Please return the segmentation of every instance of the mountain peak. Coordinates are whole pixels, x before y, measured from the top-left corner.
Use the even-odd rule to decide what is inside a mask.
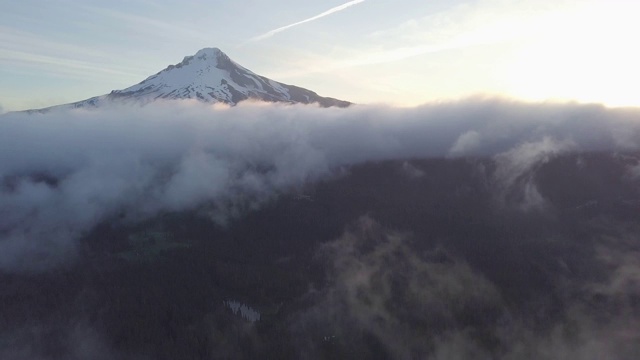
[[[221,102],[234,105],[243,100],[252,99],[273,102],[304,103],[318,103],[322,106],[349,106],[349,102],[319,96],[315,92],[294,86],[283,84],[259,75],[237,64],[218,48],[213,47],[200,49],[195,55],[185,57],[179,64],[169,66],[165,69],[138,84],[123,90],[113,91],[109,96],[114,97],[135,97],[144,101],[159,99],[195,99],[206,102]]]
[[[185,57],[183,60],[183,64],[186,61],[191,61],[193,60],[209,62],[214,61],[221,62],[230,61],[229,57],[223,52],[218,48],[204,48],[200,50],[194,55]]]
[[[350,106],[349,102],[321,96],[312,91],[295,86],[284,84],[259,75],[237,64],[218,48],[213,47],[201,49],[191,56],[187,56],[179,63],[168,67],[137,84],[122,90],[114,90],[109,94],[62,106],[83,107],[96,107],[107,101],[122,101],[147,103],[160,99],[194,99],[205,102],[220,102],[234,105],[241,101],[251,99],[272,102],[301,103],[309,104],[316,103],[324,107],[335,106],[343,107]]]
[[[174,68],[179,68],[184,66],[189,65],[193,62],[198,62],[202,64],[209,63],[215,64],[216,68],[220,64],[228,66],[231,61],[229,57],[223,52],[218,48],[204,48],[196,52],[196,54],[189,56],[185,56],[183,60],[179,63],[175,65],[170,65],[164,70],[170,70]]]
[[[216,57],[221,55],[225,55],[226,56],[220,49],[216,47],[211,47],[213,48],[204,48],[199,50],[199,51],[193,56],[197,58],[200,57],[206,58],[207,57]]]

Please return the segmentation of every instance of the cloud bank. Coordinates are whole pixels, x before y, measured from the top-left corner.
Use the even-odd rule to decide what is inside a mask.
[[[218,220],[233,215],[232,210],[255,205],[293,187],[332,175],[334,169],[363,162],[403,158],[477,156],[494,157],[499,165],[496,181],[508,192],[514,183],[526,183],[527,169],[556,154],[569,151],[634,151],[640,147],[640,111],[632,109],[609,109],[594,105],[560,104],[528,104],[505,101],[479,99],[401,109],[383,106],[355,106],[346,109],[320,108],[313,106],[246,103],[230,108],[185,101],[162,103],[144,107],[114,106],[91,111],[79,110],[41,114],[8,113],[0,117],[0,269],[6,271],[43,270],[72,258],[79,238],[97,224],[116,217],[133,221],[166,212],[197,209],[205,206]],[[542,204],[534,188],[529,188],[527,204]]]

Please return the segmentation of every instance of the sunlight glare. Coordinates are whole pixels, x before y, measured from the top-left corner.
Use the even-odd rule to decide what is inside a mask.
[[[640,32],[640,27],[635,18],[640,6],[630,1],[617,1],[605,3],[591,2],[574,10],[570,13],[563,13],[544,25],[545,29],[534,36],[520,43],[505,74],[508,92],[515,96],[531,100],[573,100],[583,102],[596,102],[611,106],[640,106],[640,95],[638,89],[640,73],[636,68],[640,62],[640,50],[631,39]]]

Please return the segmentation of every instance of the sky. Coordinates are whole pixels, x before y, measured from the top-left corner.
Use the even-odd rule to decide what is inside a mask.
[[[192,1],[0,0],[0,112],[43,107],[81,100],[131,86],[204,47],[218,47],[238,63],[259,74],[281,82],[308,88],[320,94],[363,104],[382,103],[398,106],[413,106],[425,103],[479,96],[501,96],[523,100],[595,102],[611,106],[639,106],[640,52],[635,37],[640,31],[640,23],[635,20],[640,4],[632,0],[431,0],[340,0],[314,1],[300,0]]]

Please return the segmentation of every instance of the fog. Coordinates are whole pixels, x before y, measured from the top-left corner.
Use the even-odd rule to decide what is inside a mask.
[[[354,106],[344,109],[297,105],[246,103],[231,107],[187,101],[156,103],[152,106],[114,106],[90,110],[51,111],[43,114],[9,113],[0,117],[0,271],[41,271],[74,259],[80,237],[101,222],[115,218],[133,222],[165,212],[206,208],[213,219],[222,223],[231,216],[237,216],[284,191],[315,180],[333,176],[346,166],[369,161],[425,157],[494,157],[498,165],[496,176],[498,193],[512,193],[516,183],[523,194],[520,209],[526,211],[544,208],[544,201],[532,183],[526,180],[527,170],[559,154],[574,151],[631,151],[640,148],[640,111],[635,109],[608,109],[598,105],[522,103],[498,99],[471,99],[462,101],[432,104],[411,108],[396,108],[385,106]],[[637,167],[629,171],[637,175]]]

